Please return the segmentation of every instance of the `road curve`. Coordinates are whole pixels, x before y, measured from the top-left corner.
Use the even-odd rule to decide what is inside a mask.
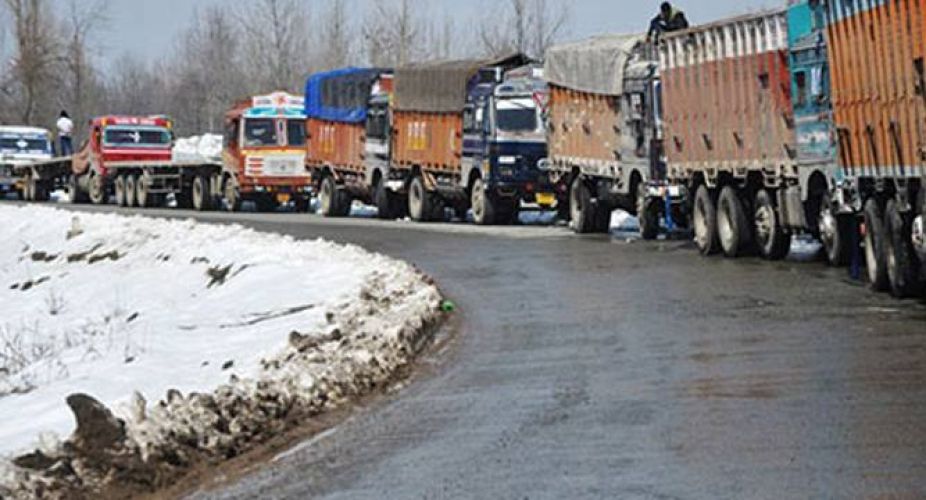
[[[300,215],[208,214],[196,217],[213,222],[234,222],[304,238],[323,237],[364,247],[413,262],[435,278],[460,307],[461,324],[455,353],[437,374],[414,383],[395,398],[294,449],[275,462],[233,483],[194,495],[203,498],[769,498],[920,497],[926,493],[926,307],[916,302],[898,302],[845,280],[843,272],[812,263],[701,259],[686,242],[626,243],[603,237],[576,238],[562,228],[474,228],[467,226],[421,226],[365,220],[331,221]],[[157,210],[155,216],[194,216]]]

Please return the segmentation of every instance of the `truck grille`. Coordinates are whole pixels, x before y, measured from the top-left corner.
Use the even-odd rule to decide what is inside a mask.
[[[262,176],[275,177],[297,177],[305,175],[304,158],[300,155],[290,155],[286,156],[249,157],[247,161],[246,174],[250,176],[258,177]]]

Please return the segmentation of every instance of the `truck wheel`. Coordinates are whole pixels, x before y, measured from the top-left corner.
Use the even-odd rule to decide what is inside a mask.
[[[404,210],[402,197],[387,188],[385,179],[381,179],[376,187],[375,196],[375,202],[377,206],[379,218],[385,220],[393,220],[402,217]]]
[[[778,212],[774,203],[772,195],[766,189],[761,189],[756,194],[755,200],[754,229],[757,244],[760,255],[765,259],[774,261],[784,259],[790,251],[791,241],[791,235],[781,225]]]
[[[641,182],[637,185],[636,200],[636,210],[639,218],[640,234],[644,240],[654,240],[658,237],[660,228],[660,212],[661,214],[660,200],[649,196],[648,187],[645,183]]]
[[[717,219],[717,225],[720,242],[725,255],[730,258],[737,258],[744,254],[751,241],[751,229],[746,216],[745,210],[736,190],[732,186],[727,186],[722,189],[718,202]]]
[[[240,210],[242,202],[239,188],[231,178],[226,178],[224,185],[224,202],[226,211],[231,212],[236,212]]]
[[[115,202],[117,206],[122,207],[126,206],[126,181],[124,176],[118,175],[114,181],[114,194]]]
[[[570,216],[574,231],[579,234],[585,234],[595,232],[597,224],[596,212],[591,200],[591,194],[584,180],[581,176],[577,176],[574,180],[570,188],[570,198],[569,202],[570,212]]]
[[[137,187],[136,189],[137,180],[136,175],[129,174],[125,176],[124,186],[125,190],[125,207],[135,207],[136,205]]]
[[[478,225],[492,225],[496,223],[496,212],[497,208],[492,196],[486,191],[484,179],[477,178],[473,185],[471,195],[471,202],[474,222]]]
[[[345,217],[349,215],[351,204],[345,193],[338,189],[336,182],[333,176],[330,175],[323,178],[319,192],[319,208],[320,212],[323,216],[331,218],[338,217]]]
[[[717,224],[717,212],[715,204],[707,187],[703,185],[698,188],[694,204],[693,222],[694,230],[694,240],[701,254],[706,256],[718,253],[721,249],[718,233]]]
[[[136,179],[136,203],[138,207],[143,208],[149,207],[153,205],[153,197],[150,192],[150,179],[144,175],[139,175]]]
[[[69,197],[69,202],[72,204],[80,204],[85,203],[89,200],[86,194],[80,187],[79,177],[74,174],[68,175],[67,185],[67,189]]]
[[[107,202],[107,197],[105,179],[103,176],[94,172],[90,174],[89,185],[89,197],[92,204],[97,205],[101,205]]]
[[[817,224],[820,240],[823,245],[826,258],[829,265],[836,267],[847,266],[851,255],[852,233],[858,231],[858,227],[855,217],[851,215],[840,215],[835,212],[829,194],[823,194],[821,201]]]
[[[610,232],[610,225],[612,218],[612,210],[610,206],[602,204],[599,201],[599,204],[595,205],[594,212],[594,232],[605,234]]]
[[[210,180],[204,176],[198,175],[194,177],[192,184],[192,204],[194,209],[198,211],[207,211],[213,209],[213,193],[212,193]]]
[[[912,234],[912,239],[921,267],[921,273],[926,280],[926,182],[924,182],[920,190],[918,207],[919,206],[913,225]]]
[[[865,258],[870,287],[875,291],[886,291],[889,285],[889,279],[886,267],[886,256],[884,250],[885,231],[883,223],[884,219],[882,211],[878,203],[874,198],[870,198],[865,204],[863,213],[864,227]]]
[[[435,220],[437,215],[439,203],[435,199],[425,188],[422,176],[415,176],[412,181],[409,188],[408,203],[409,214],[412,219],[417,222],[429,222]]]
[[[890,200],[887,204],[885,212],[885,222],[884,226],[885,236],[883,241],[886,260],[886,268],[892,295],[897,298],[906,298],[918,294],[920,285],[919,278],[919,266],[912,243],[912,226],[910,222],[910,218],[901,213],[895,200]]]

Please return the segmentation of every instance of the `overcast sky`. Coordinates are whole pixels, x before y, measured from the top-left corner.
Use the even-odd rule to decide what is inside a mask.
[[[195,10],[213,4],[232,6],[239,2],[230,0],[107,0],[109,23],[106,32],[101,35],[106,58],[110,59],[126,53],[140,57],[158,57],[171,49],[174,37],[186,26],[187,20]],[[579,38],[600,33],[643,31],[661,3],[657,0],[573,0],[573,8],[571,28],[568,38]],[[758,8],[783,5],[786,0],[679,0],[675,3],[684,10],[692,22],[704,22]],[[500,4],[505,0],[419,0],[421,5],[433,13],[450,12],[456,20],[457,29],[465,29],[478,12]],[[361,19],[366,6],[377,0],[347,0],[351,4],[347,11]],[[323,9],[327,0],[303,0],[312,8]],[[567,0],[549,0],[554,3]]]

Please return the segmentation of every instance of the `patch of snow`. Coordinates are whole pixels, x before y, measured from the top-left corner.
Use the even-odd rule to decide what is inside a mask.
[[[154,402],[172,388],[183,394],[209,392],[235,376],[242,379],[299,381],[296,386],[312,386],[321,376],[277,361],[271,370],[265,360],[278,359],[292,346],[291,332],[346,331],[361,307],[366,321],[393,343],[380,342],[341,352],[338,343],[328,343],[319,369],[342,370],[345,362],[363,362],[363,356],[396,356],[375,350],[394,346],[401,326],[437,308],[440,297],[435,287],[409,265],[353,247],[261,233],[241,227],[101,214],[78,214],[45,207],[0,207],[0,415],[0,454],[7,455],[36,446],[37,438],[50,432],[65,437],[74,430],[74,418],[63,402],[69,394],[88,393],[129,421],[135,390]],[[386,300],[369,303],[358,296],[387,296]],[[388,309],[391,316],[379,318],[377,313]]]
[[[351,207],[350,216],[354,217],[369,218],[377,218],[379,212],[377,207],[369,205],[363,203],[355,200]]]
[[[203,135],[178,139],[175,143],[173,150],[173,160],[179,162],[221,162],[223,146],[223,139],[222,135],[214,134],[205,134]]]

